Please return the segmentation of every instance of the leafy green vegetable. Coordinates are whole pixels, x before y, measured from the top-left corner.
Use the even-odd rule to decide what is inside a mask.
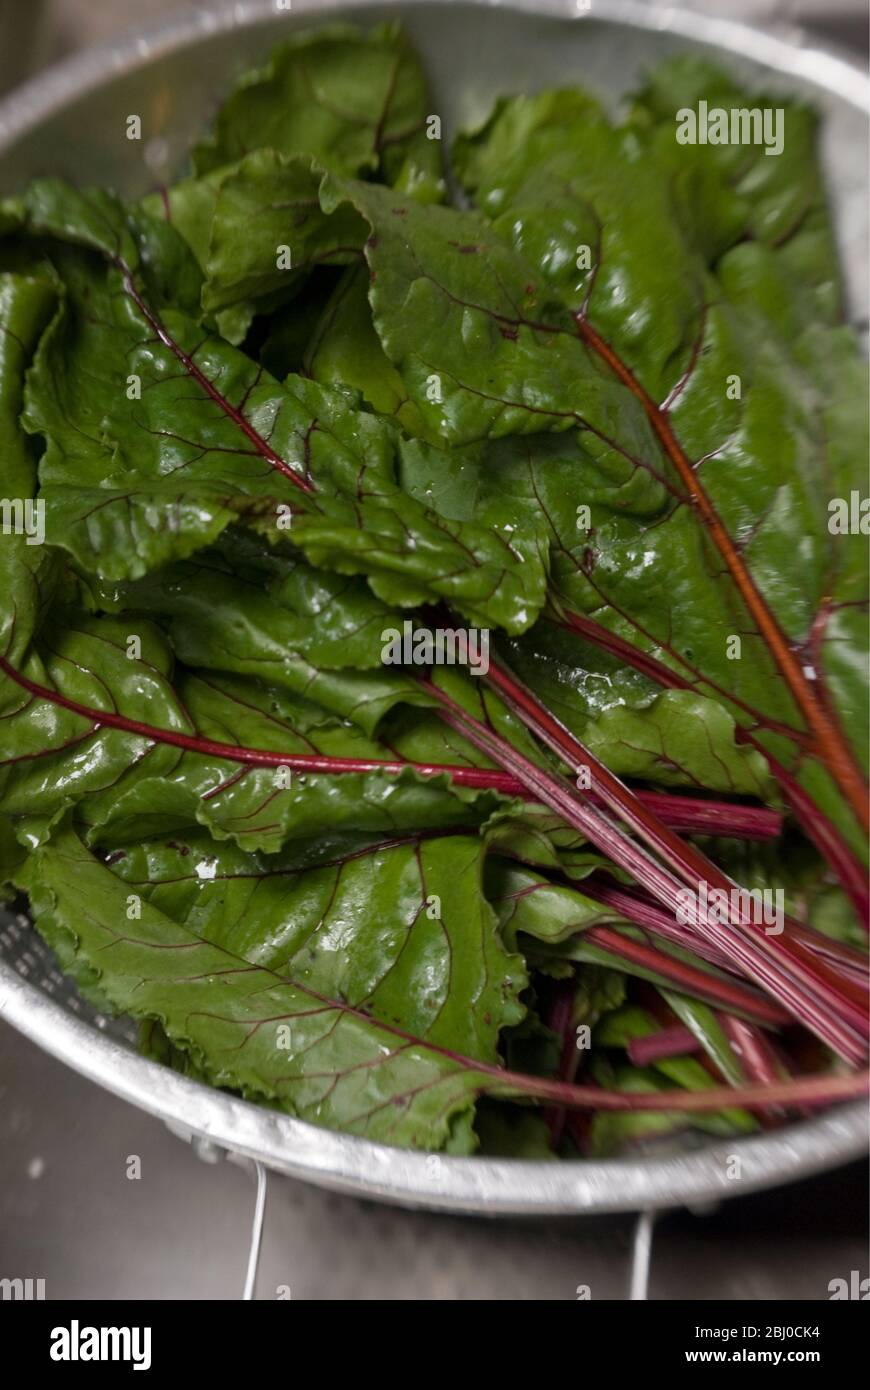
[[[641,411],[604,373],[573,332],[569,314],[536,278],[536,271],[475,213],[402,201],[380,186],[328,176],[321,187],[321,203],[329,214],[347,204],[356,209],[371,228],[364,249],[371,276],[370,297],[376,328],[388,357],[396,366],[427,427],[451,445],[585,426],[610,438],[621,425],[638,455],[655,459],[659,451]]]
[[[153,901],[131,902],[128,883],[87,854],[72,831],[59,830],[52,844],[37,851],[17,880],[30,894],[36,920],[50,941],[66,940],[67,966],[120,1011],[159,1020],[172,1042],[194,1056],[198,1068],[217,1085],[231,1085],[311,1121],[391,1143],[468,1152],[473,1146],[471,1119],[474,1098],[489,1080],[450,1055],[463,1039],[482,1061],[493,1061],[498,1028],[520,1017],[516,996],[524,981],[522,961],[506,955],[495,937],[492,914],[479,892],[480,844],[473,840],[448,840],[399,848],[297,876],[292,918],[285,877],[276,885],[262,865],[259,886],[237,884],[232,901],[226,902],[220,873],[239,874],[239,859],[215,859],[214,848],[174,855],[174,864],[195,876],[194,916],[181,885],[161,893],[159,879],[172,862],[172,852],[157,848],[142,867],[158,876]],[[264,919],[253,943],[235,916],[253,891]],[[426,903],[433,890],[441,898],[441,916],[427,919]],[[372,918],[374,889],[379,912]]]
[[[340,281],[322,312],[308,343],[305,364],[307,373],[324,384],[358,390],[378,413],[395,417],[407,435],[427,437],[428,433],[419,409],[408,397],[402,378],[385,353],[375,329],[368,299],[368,274],[364,266],[349,268]]]
[[[145,1053],[189,1076],[318,1124],[405,1147],[550,1160],[753,1131],[761,1113],[857,1095],[867,1048],[861,750],[850,746],[866,708],[866,535],[860,501],[867,436],[866,370],[840,314],[838,271],[811,110],[784,99],[784,149],[679,144],[673,134],[680,108],[748,101],[729,76],[690,56],[651,72],[619,125],[586,93],[564,89],[502,98],[481,128],[456,136],[449,206],[437,118],[418,59],[398,25],[366,31],[338,24],[292,37],[232,88],[178,181],[128,207],[111,192],[41,178],[0,206],[0,897],[27,892],[36,927],[92,1004],[138,1019]],[[763,939],[745,905],[696,906],[715,885],[782,895],[782,933]],[[851,524],[828,524],[838,498]]]
[[[426,122],[429,111],[425,81],[417,58],[400,27],[390,23],[364,34],[348,26],[335,25],[293,38],[276,49],[265,66],[244,76],[218,111],[213,131],[193,151],[196,173],[203,174],[227,164],[256,149],[267,148],[283,154],[309,153],[326,167],[350,176],[378,174],[388,183],[403,190],[437,197],[442,189],[438,142],[427,137]]]
[[[247,299],[256,300],[282,288],[288,272],[296,275],[318,264],[340,265],[360,258],[365,228],[357,215],[342,210],[327,217],[320,208],[319,189],[323,171],[309,159],[285,159],[271,150],[260,150],[247,157],[222,180],[212,220],[202,304],[205,311],[222,311]]]
[[[867,650],[865,547],[860,535],[831,536],[828,503],[858,487],[867,449],[866,375],[849,332],[836,323],[836,260],[815,157],[815,118],[804,107],[784,106],[784,158],[768,159],[759,147],[682,145],[674,139],[674,113],[700,100],[734,106],[740,94],[724,75],[691,59],[666,66],[652,77],[632,123],[616,128],[571,92],[504,101],[481,131],[458,139],[455,159],[462,182],[499,232],[576,318],[579,335],[627,384],[626,367],[658,410],[659,442],[677,439],[695,479],[735,542],[768,615],[747,612],[731,566],[722,564],[680,470],[655,465],[627,433],[625,419],[609,437],[622,448],[631,483],[647,474],[643,508],[632,498],[579,485],[567,497],[589,516],[544,507],[564,560],[554,575],[559,609],[575,610],[638,650],[695,689],[724,702],[762,748],[793,768],[819,805],[861,851],[863,843],[830,780],[788,735],[800,722],[803,674],[785,674],[770,637],[775,622],[783,635],[782,646],[813,647],[814,680],[824,673],[844,727],[866,722],[866,683],[854,675]],[[574,673],[549,640],[543,649],[565,686]],[[587,647],[582,670],[609,675]],[[632,218],[619,216],[630,185]],[[529,665],[540,661],[541,647],[534,645]]]
[[[53,255],[65,292],[61,308],[39,348],[27,386],[24,425],[47,440],[40,471],[48,531],[69,549],[79,565],[111,580],[133,578],[214,541],[233,519],[243,520],[275,542],[287,537],[316,564],[347,573],[366,573],[378,593],[403,604],[448,597],[472,617],[517,631],[529,626],[544,599],[545,564],[536,544],[479,527],[451,524],[403,493],[392,477],[397,434],[387,422],[352,408],[345,395],[296,377],[279,386],[245,355],[209,334],[179,310],[149,308],[134,282],[138,251],[120,205],[105,197],[80,195],[52,181],[41,181],[27,194],[22,215],[32,232],[51,233],[101,252],[107,263],[61,245]]]
[[[55,289],[49,282],[3,272],[0,276],[0,321],[4,329],[0,337],[0,443],[4,458],[3,484],[6,497],[30,498],[33,494],[35,477],[34,461],[18,423],[22,408],[25,371],[55,303]]]
[[[802,306],[802,314],[832,324],[839,322],[841,298],[837,255],[822,173],[817,159],[818,115],[807,105],[783,98],[782,92],[771,105],[782,107],[785,116],[781,154],[771,159],[759,145],[677,145],[673,137],[675,113],[681,108],[695,108],[699,100],[728,108],[742,105],[743,92],[725,72],[701,58],[685,56],[666,62],[649,75],[646,87],[637,94],[632,118],[654,149],[656,161],[673,174],[677,191],[676,212],[710,262],[715,261],[720,279],[728,290],[733,267],[780,262],[790,305]]]
[[[116,845],[165,827],[174,832],[205,824],[218,839],[229,837],[251,848],[278,849],[286,840],[343,828],[393,833],[404,829],[475,824],[499,803],[495,796],[422,780],[409,771],[388,779],[377,772],[347,772],[338,777],[292,773],[292,755],[309,754],[388,762],[390,750],[307,698],[249,679],[172,668],[172,655],[160,631],[146,621],[72,614],[61,609],[53,622],[44,625],[21,667],[26,677],[53,691],[60,703],[37,702],[6,677],[0,686],[5,730],[17,754],[2,772],[3,807],[31,843],[44,838],[63,811],[76,805],[89,842]],[[273,750],[275,766],[231,766],[204,746],[185,751],[168,743],[156,745],[134,727],[119,729],[99,724],[100,711],[107,709],[133,721],[198,740],[218,740],[233,747]],[[364,679],[342,693],[359,704],[398,698],[378,688],[377,675],[368,689]],[[296,683],[302,688],[312,668],[305,662]],[[69,709],[70,701],[92,711],[90,717]]]

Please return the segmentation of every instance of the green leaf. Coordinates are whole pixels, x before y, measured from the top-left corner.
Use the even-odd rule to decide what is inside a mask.
[[[267,148],[250,154],[224,176],[220,183],[211,222],[202,305],[207,313],[227,310],[285,288],[289,280],[318,265],[342,265],[360,259],[366,226],[354,211],[342,207],[329,217],[322,211],[318,196],[324,170],[308,158],[286,158]]]
[[[307,345],[305,364],[307,374],[326,385],[359,391],[365,400],[377,413],[394,417],[406,434],[426,437],[427,430],[419,409],[408,397],[402,378],[385,353],[375,329],[368,299],[368,274],[364,266],[349,268],[337,286],[324,309]]]
[[[395,842],[333,836],[274,855],[253,855],[200,831],[182,841],[148,841],[112,855],[111,868],[132,887],[137,885],[153,905],[203,938],[266,969],[291,974],[312,989],[354,1002],[365,1002],[374,1016],[481,1060],[495,1062],[499,1026],[519,1023],[523,1010],[516,998],[525,981],[521,959],[505,953],[480,885],[484,848],[478,837],[408,835]],[[456,973],[456,989],[449,989],[451,967]]]
[[[588,959],[575,953],[581,948],[577,939],[587,928],[602,925],[625,925],[625,919],[614,910],[584,897],[580,891],[552,882],[544,876],[524,866],[493,858],[488,871],[488,895],[498,913],[502,935],[508,943],[515,944],[521,935],[532,937],[537,941],[562,948],[570,941],[572,947],[562,953],[578,959]],[[610,956],[603,962],[604,952],[595,954],[596,948],[589,945],[589,962],[620,966]]]
[[[475,1145],[471,1125],[474,1101],[489,1079],[453,1055],[459,1044],[475,1047],[481,1061],[495,1062],[499,1028],[521,1016],[516,994],[525,981],[521,962],[503,952],[480,887],[481,844],[461,839],[398,847],[329,867],[279,875],[280,885],[257,863],[253,882],[234,879],[229,902],[218,874],[239,872],[238,856],[221,862],[220,852],[141,852],[131,869],[157,873],[158,883],[137,909],[129,893],[139,879],[126,882],[90,856],[73,833],[66,829],[33,856],[17,880],[29,892],[39,927],[50,943],[66,938],[79,971],[88,971],[115,1011],[159,1022],[173,1045],[188,1053],[212,1082],[266,1100],[306,1120],[392,1144],[467,1152]],[[183,885],[160,887],[160,876],[174,870],[195,879],[193,899]],[[244,913],[255,896],[260,927],[253,940]],[[441,897],[441,920],[426,917],[426,902],[433,891]]]
[[[0,493],[4,498],[25,500],[33,496],[35,485],[35,464],[26,439],[19,429],[19,417],[22,409],[25,372],[44,329],[54,309],[56,296],[54,286],[47,281],[9,273],[0,273]]]
[[[141,201],[142,225],[152,228],[152,235],[163,240],[161,262],[179,261],[180,251],[170,252],[166,244],[172,240],[186,249],[196,269],[195,295],[192,302],[182,302],[182,306],[195,318],[201,318],[203,280],[207,270],[212,225],[221,184],[226,176],[237,166],[233,165],[226,169],[218,169],[202,178],[188,177],[159,192],[146,195]],[[215,316],[215,324],[222,337],[234,344],[240,344],[248,332],[257,306],[243,300],[238,305]]]
[[[3,535],[0,545],[0,652],[13,666],[22,660],[32,639],[54,602],[59,579],[58,553],[41,545],[31,546],[24,535],[13,534]],[[4,677],[0,673],[0,691],[4,690]]]
[[[700,1001],[670,990],[661,990],[663,997],[680,1020],[694,1035],[702,1047],[729,1084],[737,1086],[745,1083],[749,1080],[727,1035],[714,1010]]]
[[[497,794],[449,787],[446,775],[426,780],[412,771],[299,774],[282,767],[241,764],[207,751],[187,751],[131,730],[104,726],[57,703],[33,698],[6,676],[0,688],[7,745],[16,752],[0,773],[0,809],[20,823],[20,834],[32,843],[41,840],[67,808],[75,806],[90,843],[117,845],[147,835],[205,825],[219,839],[231,837],[244,846],[275,850],[288,840],[341,829],[394,833],[411,828],[475,825],[502,802]],[[398,754],[306,698],[237,677],[176,671],[172,682],[172,657],[160,632],[144,619],[86,617],[61,610],[44,628],[22,667],[25,676],[67,700],[97,711],[105,709],[159,729],[249,749],[395,762]],[[130,637],[140,640],[141,656],[128,656]],[[373,690],[383,709],[387,698],[375,679]],[[362,679],[355,693],[361,705],[367,693]]]
[[[818,155],[818,114],[808,106],[777,92],[746,93],[723,70],[697,56],[684,55],[665,62],[650,73],[634,104],[633,122],[675,188],[678,215],[710,259],[725,254],[717,269],[725,279],[725,265],[758,248],[782,263],[792,299],[803,301],[804,313],[832,324],[839,318],[838,258]],[[696,108],[703,99],[712,107],[765,107],[782,110],[782,149],[770,158],[764,144],[679,145],[675,138],[677,111]]]
[[[651,1112],[612,1112],[596,1114],[591,1121],[589,1151],[591,1157],[612,1157],[638,1141],[657,1139],[687,1129],[697,1129],[719,1138],[755,1129],[755,1122],[745,1112],[735,1109],[714,1113],[681,1114],[678,1108],[679,1088],[674,1087],[675,1110]],[[655,1068],[640,1068],[624,1065],[613,1067],[596,1063],[594,1069],[600,1084],[626,1092],[638,1094],[652,1094],[673,1089]],[[711,1089],[716,1083],[698,1066],[698,1075],[694,1077],[694,1089]]]
[[[12,822],[6,816],[0,815],[0,902],[12,894],[11,881],[14,874],[24,862],[26,852],[17,839]]]
[[[322,211],[318,195],[324,169],[308,156],[284,156],[271,149],[256,150],[235,163],[198,178],[188,178],[142,200],[143,225],[165,230],[169,226],[185,242],[198,269],[195,302],[183,306],[215,323],[223,337],[235,345],[243,341],[256,313],[268,314],[296,297],[316,267],[344,264],[361,258],[365,227],[356,214],[346,209],[329,218]]]
[[[524,258],[566,309],[591,328],[655,401],[665,403],[667,421],[789,643],[813,653],[812,670],[828,681],[845,728],[864,727],[866,688],[853,674],[866,665],[866,549],[860,536],[831,534],[830,503],[860,489],[867,449],[866,373],[849,334],[834,323],[836,264],[815,151],[815,117],[803,107],[783,104],[787,157],[767,158],[764,146],[684,146],[675,140],[675,112],[702,99],[727,107],[754,104],[710,66],[689,59],[655,73],[633,121],[617,129],[559,92],[503,103],[482,131],[459,144],[459,172],[500,235]],[[796,768],[807,790],[859,845],[827,775],[801,757],[776,728],[801,728],[797,706],[673,468],[656,466],[634,447],[623,424],[608,436],[621,452],[627,487],[604,494],[581,462],[559,512],[546,510],[562,545],[553,585],[556,604],[586,616],[675,672],[698,692],[716,699],[788,768]],[[579,662],[591,675],[611,673],[588,648]],[[633,217],[620,215],[629,200]]]
[[[485,1157],[518,1159],[553,1162],[557,1157],[551,1148],[547,1124],[541,1116],[532,1111],[485,1099],[479,1104],[475,1120],[475,1130],[480,1142],[480,1154]]]
[[[381,721],[400,701],[408,705],[429,705],[431,701],[410,674],[380,666],[383,624],[397,621],[394,611],[385,608],[360,581],[343,579],[298,563],[284,563],[284,573],[262,593],[249,569],[230,563],[224,551],[203,551],[194,561],[166,568],[156,577],[121,586],[92,585],[88,602],[106,612],[129,612],[128,625],[136,626],[138,615],[148,615],[163,626],[176,656],[189,667],[253,677],[289,692],[305,705],[320,706],[324,720],[329,714],[351,722],[373,737]]]
[[[287,687],[317,700],[320,693],[314,684],[319,671],[378,670],[382,666],[383,630],[401,620],[401,614],[378,599],[362,580],[313,569],[293,552],[271,548],[251,534],[236,528],[227,531],[218,544],[199,552],[190,560],[167,566],[142,579],[120,584],[80,577],[89,605],[107,612],[134,610],[166,620],[173,648],[186,664],[233,671],[281,680],[285,668],[304,656],[306,665],[303,681],[291,680]]]
[[[330,169],[346,175],[372,175],[428,199],[440,197],[442,188],[439,141],[427,139],[426,122],[431,107],[419,61],[399,25],[386,23],[366,33],[346,25],[333,25],[298,35],[275,49],[264,66],[243,76],[218,112],[211,135],[197,145],[192,155],[198,175],[235,161],[254,149],[269,147],[285,155],[308,154]]]
[[[673,383],[661,371],[671,371],[691,345],[691,332],[699,298],[690,263],[686,268],[686,241],[673,216],[669,184],[632,131],[614,130],[598,107],[583,93],[552,91],[530,98],[520,97],[501,102],[481,132],[457,141],[457,171],[463,185],[492,222],[493,228],[544,280],[551,295],[574,310],[586,304],[599,331],[630,357],[638,375],[659,400]],[[676,279],[669,272],[681,257],[685,273]],[[622,215],[630,196],[632,217]]]
[[[112,234],[103,229],[105,262],[60,243],[50,252],[65,292],[59,313],[44,336],[28,380],[24,426],[47,440],[40,470],[49,539],[69,549],[79,566],[112,581],[133,578],[209,544],[236,518],[262,531],[274,542],[288,538],[316,565],[370,577],[376,592],[405,604],[449,599],[474,621],[521,631],[534,620],[545,594],[545,561],[534,540],[478,526],[451,524],[402,492],[394,477],[395,427],[352,407],[346,395],[297,377],[280,386],[249,358],[206,332],[185,313],[166,307],[157,321],[134,284],[134,270],[114,247],[126,246],[129,234],[122,207],[100,200],[100,211],[114,217]],[[48,180],[27,194],[34,229],[93,243],[91,199]]]
[[[498,236],[479,214],[419,205],[380,187],[329,176],[322,185],[321,202],[328,213],[346,203],[356,208],[372,229],[364,248],[371,275],[369,295],[376,328],[387,355],[396,366],[429,431],[452,445],[546,430],[566,430],[585,424],[610,439],[621,431],[636,454],[653,460],[659,453],[638,403],[606,374],[575,335],[570,316],[527,261]]]

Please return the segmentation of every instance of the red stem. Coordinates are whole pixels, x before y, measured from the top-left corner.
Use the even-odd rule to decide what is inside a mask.
[[[678,881],[644,849],[629,838],[609,817],[580,800],[566,784],[546,773],[470,715],[430,681],[422,678],[421,683],[442,706],[442,718],[488,756],[525,782],[534,795],[582,833],[607,856],[648,888],[672,913],[683,907],[683,892]],[[866,1044],[860,1029],[868,1027],[866,1017],[835,996],[811,972],[794,970],[792,962],[771,958],[770,939],[756,933],[749,935],[712,919],[698,901],[690,913],[691,923],[713,945],[725,948],[746,973],[793,1012],[801,1022],[847,1060],[856,1064],[866,1056]],[[738,912],[739,927],[751,929],[751,924]],[[658,838],[654,827],[651,839]]]
[[[544,744],[575,768],[592,774],[591,781],[600,798],[651,848],[661,855],[668,866],[695,892],[703,882],[724,893],[727,902],[737,885],[693,845],[682,840],[647,808],[641,806],[632,792],[523,686],[496,662],[491,662],[487,680],[498,689],[500,695]],[[791,922],[786,923],[790,933],[780,940],[752,931],[759,950],[786,967],[792,976],[818,995],[818,1002],[828,1008],[836,1006],[863,1037],[868,1036],[867,997],[851,976],[835,975],[819,957],[808,950]],[[743,934],[754,924],[737,908],[729,911],[730,924]]]
[[[630,1060],[635,1066],[643,1067],[660,1060],[676,1056],[691,1055],[700,1051],[700,1044],[692,1032],[683,1025],[673,1025],[645,1037],[632,1039],[628,1044],[627,1051]]]
[[[302,491],[312,495],[315,489],[310,480],[296,471],[282,458],[246,418],[241,410],[234,406],[214,385],[194,361],[169,334],[158,317],[142,297],[135,283],[131,269],[121,257],[115,257],[115,262],[123,277],[125,291],[158,338],[172,353],[198,385],[249,440],[261,456],[275,469],[280,472]]]
[[[763,1033],[752,1025],[730,1013],[722,1012],[717,1016],[748,1079],[761,1084],[772,1085],[783,1079],[775,1057],[768,1045]]]
[[[867,1094],[870,1072],[812,1075],[767,1086],[719,1087],[698,1091],[671,1090],[656,1093],[614,1092],[592,1086],[584,1087],[486,1067],[480,1069],[495,1073],[507,1091],[515,1090],[573,1109],[586,1109],[602,1111],[653,1111],[696,1112],[713,1111],[738,1107],[756,1111],[784,1105],[823,1105],[855,1098]]]
[[[425,764],[395,760],[344,758],[325,755],[293,754],[224,743],[161,728],[114,713],[81,704],[29,679],[0,656],[0,669],[12,680],[35,696],[54,703],[99,725],[117,728],[194,752],[256,766],[286,766],[301,773],[340,774],[374,772],[397,774],[409,767],[422,776],[449,775],[456,784],[474,789],[492,790],[511,797],[526,796],[527,790],[520,780],[505,771],[445,764]],[[657,809],[668,821],[697,833],[711,833],[711,826],[718,825],[718,833],[741,837],[766,839],[776,836],[779,817],[762,808],[640,791],[638,800]]]
[[[737,974],[734,962],[716,947],[705,941],[676,921],[675,917],[652,901],[626,888],[612,884],[603,875],[594,874],[580,881],[565,880],[580,894],[613,908],[629,921],[691,952],[722,970]]]
[[[752,840],[765,840],[778,838],[782,830],[782,816],[769,808],[665,793],[636,790],[635,794],[640,802],[662,818],[670,828],[687,834],[719,836]],[[591,799],[598,804],[605,804],[592,790]]]
[[[566,875],[566,882],[578,892],[618,911],[629,920],[695,953],[721,969],[734,972],[734,961],[715,948],[702,940],[643,894],[612,883],[601,874],[594,874],[576,882]],[[870,962],[867,957],[852,948],[824,937],[819,933],[806,931],[807,942],[823,956],[829,947],[828,958],[837,969],[847,974],[855,981],[866,983]]]
[[[490,789],[513,795],[522,794],[523,788],[518,779],[505,772],[440,764],[421,764],[410,762],[335,757],[326,755],[294,754],[230,744],[161,728],[111,712],[84,705],[31,680],[13,668],[4,657],[0,657],[0,670],[18,685],[32,694],[91,721],[96,728],[103,726],[117,728],[153,741],[179,747],[192,752],[256,766],[278,767],[285,766],[298,772],[332,774],[378,772],[397,774],[410,768],[422,776],[448,775],[459,784],[473,788]]]
[[[765,759],[803,829],[824,860],[831,865],[854,906],[859,920],[865,930],[870,930],[870,892],[867,873],[857,860],[830,819],[819,809],[793,776],[765,747],[751,731],[738,725],[735,734],[737,740],[755,747]],[[616,656],[664,688],[693,690],[691,683],[652,656],[585,616],[560,608],[559,624]]]
[[[756,1019],[768,1025],[780,1025],[789,1021],[788,1015],[765,998],[729,980],[722,980],[664,953],[637,942],[608,927],[591,927],[583,932],[583,939],[590,941],[631,964],[643,967],[670,981],[678,990],[716,1005],[752,1015]]]
[[[562,1042],[558,1071],[558,1079],[564,1082],[574,1082],[580,1055],[576,1043],[576,1036],[571,1026],[574,1008],[576,982],[573,978],[567,981],[557,982],[551,1003],[544,1020],[547,1026],[557,1033]],[[562,1137],[567,1113],[564,1107],[549,1107],[542,1112],[542,1118],[547,1125],[551,1148],[556,1149]]]
[[[719,552],[758,630],[768,647],[798,707],[815,737],[816,752],[840,787],[865,831],[869,830],[867,788],[839,728],[812,687],[796,654],[763,597],[701,483],[699,473],[681,447],[670,424],[668,412],[655,403],[630,369],[582,315],[574,316],[581,338],[606,364],[641,404],[653,429],[685,488],[689,499]]]
[[[748,1080],[765,1085],[774,1085],[783,1079],[783,1070],[763,1033],[751,1024],[730,1014],[720,1013],[718,1018],[744,1074]],[[767,1127],[774,1127],[787,1119],[787,1112],[782,1108],[762,1117],[762,1123]]]

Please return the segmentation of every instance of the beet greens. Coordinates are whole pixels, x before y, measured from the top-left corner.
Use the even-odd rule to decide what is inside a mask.
[[[842,316],[834,242],[817,159],[814,113],[786,103],[783,150],[677,143],[674,114],[704,98],[723,107],[758,104],[714,67],[683,57],[656,71],[617,122],[583,91],[504,97],[483,126],[454,140],[450,204],[439,127],[419,63],[400,29],[326,28],[288,41],[228,96],[182,179],[135,202],[45,177],[0,205],[0,596],[0,887],[26,893],[35,926],[89,1000],[141,1021],[143,1048],[158,1061],[313,1122],[392,1144],[462,1153],[605,1155],[684,1127],[734,1136],[864,1092],[868,1051],[866,793],[866,527],[833,521],[860,491],[866,449],[866,370]],[[393,661],[387,640],[411,619],[415,657]]]

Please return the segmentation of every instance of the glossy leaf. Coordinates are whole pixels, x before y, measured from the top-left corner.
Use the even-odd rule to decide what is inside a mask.
[[[459,145],[459,172],[493,223],[575,316],[579,335],[630,370],[673,434],[739,551],[740,558],[789,645],[807,652],[811,680],[827,679],[846,729],[862,725],[866,686],[850,678],[866,652],[866,556],[858,534],[838,534],[830,524],[832,499],[851,496],[867,453],[866,378],[847,331],[834,326],[835,260],[815,157],[815,120],[807,110],[785,103],[785,159],[767,158],[764,150],[683,145],[675,140],[675,111],[702,98],[733,106],[737,90],[722,75],[690,60],[653,78],[633,123],[614,129],[599,114],[590,119],[562,93],[503,103],[485,128]],[[570,530],[560,525],[563,564],[555,584],[557,603],[577,611],[678,674],[690,686],[727,704],[740,723],[789,767],[799,767],[804,784],[847,834],[851,828],[826,773],[802,763],[787,729],[802,728],[794,681],[783,679],[767,632],[756,626],[676,473],[668,465],[656,476],[619,431],[636,496],[646,471],[645,513],[615,491],[608,500],[578,480],[570,496],[580,519]],[[618,215],[630,187],[633,217]],[[596,661],[591,651],[583,650],[580,665]]]
[[[234,161],[253,150],[267,147],[286,155],[309,154],[326,167],[344,175],[378,175],[389,183],[430,198],[441,196],[440,145],[427,137],[426,122],[430,105],[420,64],[405,35],[396,24],[386,24],[364,33],[347,25],[333,25],[294,37],[274,50],[266,65],[245,75],[219,109],[211,134],[196,146],[192,159],[199,175]]]
[[[68,829],[33,856],[17,880],[30,894],[37,922],[49,941],[63,940],[70,967],[85,977],[116,1010],[160,1022],[170,1039],[216,1084],[235,1088],[311,1121],[388,1143],[468,1152],[474,1145],[471,1123],[474,1100],[489,1078],[451,1056],[461,1042],[492,1063],[499,1028],[521,1016],[517,995],[524,982],[523,962],[504,953],[479,886],[481,844],[463,839],[400,847],[297,874],[277,868],[278,880],[243,856],[257,881],[240,881],[239,857],[186,846],[139,855],[126,882],[92,857]],[[138,907],[130,908],[138,861],[158,881]],[[236,912],[246,913],[253,893],[262,916],[255,940]],[[177,871],[194,876],[193,903],[183,883],[160,888],[160,875]],[[426,917],[427,898],[434,892],[440,897],[441,919]],[[229,902],[219,876],[225,869],[234,883]]]
[[[403,493],[394,479],[395,430],[389,423],[352,408],[345,395],[297,377],[280,386],[243,354],[207,332],[181,311],[165,308],[157,318],[135,283],[137,251],[120,205],[46,181],[32,187],[23,210],[29,226],[100,250],[106,262],[60,243],[51,253],[65,292],[60,312],[43,338],[28,381],[25,426],[47,440],[40,472],[49,538],[69,549],[80,566],[110,580],[134,578],[213,542],[235,518],[264,532],[273,542],[288,538],[316,565],[369,576],[376,591],[405,604],[448,598],[475,620],[521,631],[534,620],[545,593],[545,561],[534,540],[481,527],[453,525]]]

